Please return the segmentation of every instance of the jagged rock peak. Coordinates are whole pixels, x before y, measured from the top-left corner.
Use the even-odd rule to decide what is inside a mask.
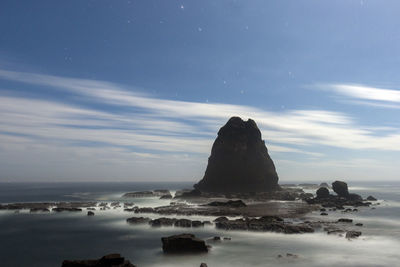
[[[278,189],[278,176],[276,172],[274,164],[269,155],[264,142],[261,138],[261,133],[255,121],[251,119],[244,121],[239,117],[231,117],[228,121],[218,132],[218,136],[214,142],[206,171],[204,177],[199,183],[195,185],[196,189],[206,192],[257,192],[270,191]]]

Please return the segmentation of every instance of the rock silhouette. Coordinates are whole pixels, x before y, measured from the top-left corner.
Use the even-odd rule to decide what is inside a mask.
[[[198,190],[205,192],[262,192],[271,191],[279,189],[278,178],[274,164],[268,153],[265,143],[261,138],[261,133],[254,120],[243,121],[240,117],[233,117],[218,131],[218,136],[214,142],[206,171],[202,180],[194,186]]]

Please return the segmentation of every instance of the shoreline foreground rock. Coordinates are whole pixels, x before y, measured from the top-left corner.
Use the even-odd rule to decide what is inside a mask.
[[[241,193],[248,192],[266,192],[280,189],[278,182],[278,176],[273,162],[269,155],[265,143],[261,138],[261,133],[254,120],[250,119],[244,121],[238,117],[232,117],[219,131],[212,148],[211,154],[208,160],[208,165],[203,179],[194,186],[196,190],[203,192],[237,192]]]
[[[137,265],[133,265],[129,260],[127,260],[119,254],[108,254],[99,259],[79,260],[64,260],[62,264],[62,267],[95,267],[134,267]]]

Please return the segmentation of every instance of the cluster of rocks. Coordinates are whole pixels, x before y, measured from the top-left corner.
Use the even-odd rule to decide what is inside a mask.
[[[184,227],[188,228],[192,227],[196,228],[197,227],[203,227],[204,225],[211,224],[211,222],[209,221],[192,220],[186,219],[169,218],[163,217],[155,219],[151,219],[146,217],[132,217],[125,220],[130,224],[148,224],[153,227],[170,226],[180,227]]]
[[[119,254],[108,254],[110,255],[106,255],[99,259],[77,260],[64,260],[62,263],[62,267],[136,267],[128,260],[127,260]]]
[[[129,198],[151,197],[159,197],[162,199],[172,199],[172,195],[170,191],[166,189],[156,189],[158,190],[146,191],[138,191],[126,193],[122,196],[124,197]]]
[[[277,216],[265,216],[258,218],[243,218],[239,219],[231,220],[225,217],[220,217],[215,220],[216,226],[217,229],[230,230],[239,230],[260,231],[264,231],[282,233],[289,234],[310,233],[314,232],[314,229],[308,225],[304,223],[295,224],[284,222],[284,220]]]
[[[336,181],[332,183],[332,188],[336,195],[332,195],[327,187],[320,187],[316,192],[316,197],[312,198],[304,199],[309,204],[319,204],[325,208],[333,208],[343,210],[345,210],[344,206],[352,206],[356,207],[363,206],[367,206],[371,205],[371,202],[365,201],[363,199],[359,194],[349,193],[347,183],[340,181]],[[368,200],[376,199],[369,195]],[[326,214],[320,214],[325,215]]]

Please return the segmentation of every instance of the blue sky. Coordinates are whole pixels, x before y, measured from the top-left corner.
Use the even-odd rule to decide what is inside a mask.
[[[5,181],[194,181],[202,178],[213,141],[219,128],[232,116],[256,119],[276,166],[281,181],[383,180],[398,180],[400,161],[400,97],[398,67],[400,63],[400,23],[397,12],[400,7],[399,1],[193,1],[11,1],[3,0],[0,4],[0,180]]]

